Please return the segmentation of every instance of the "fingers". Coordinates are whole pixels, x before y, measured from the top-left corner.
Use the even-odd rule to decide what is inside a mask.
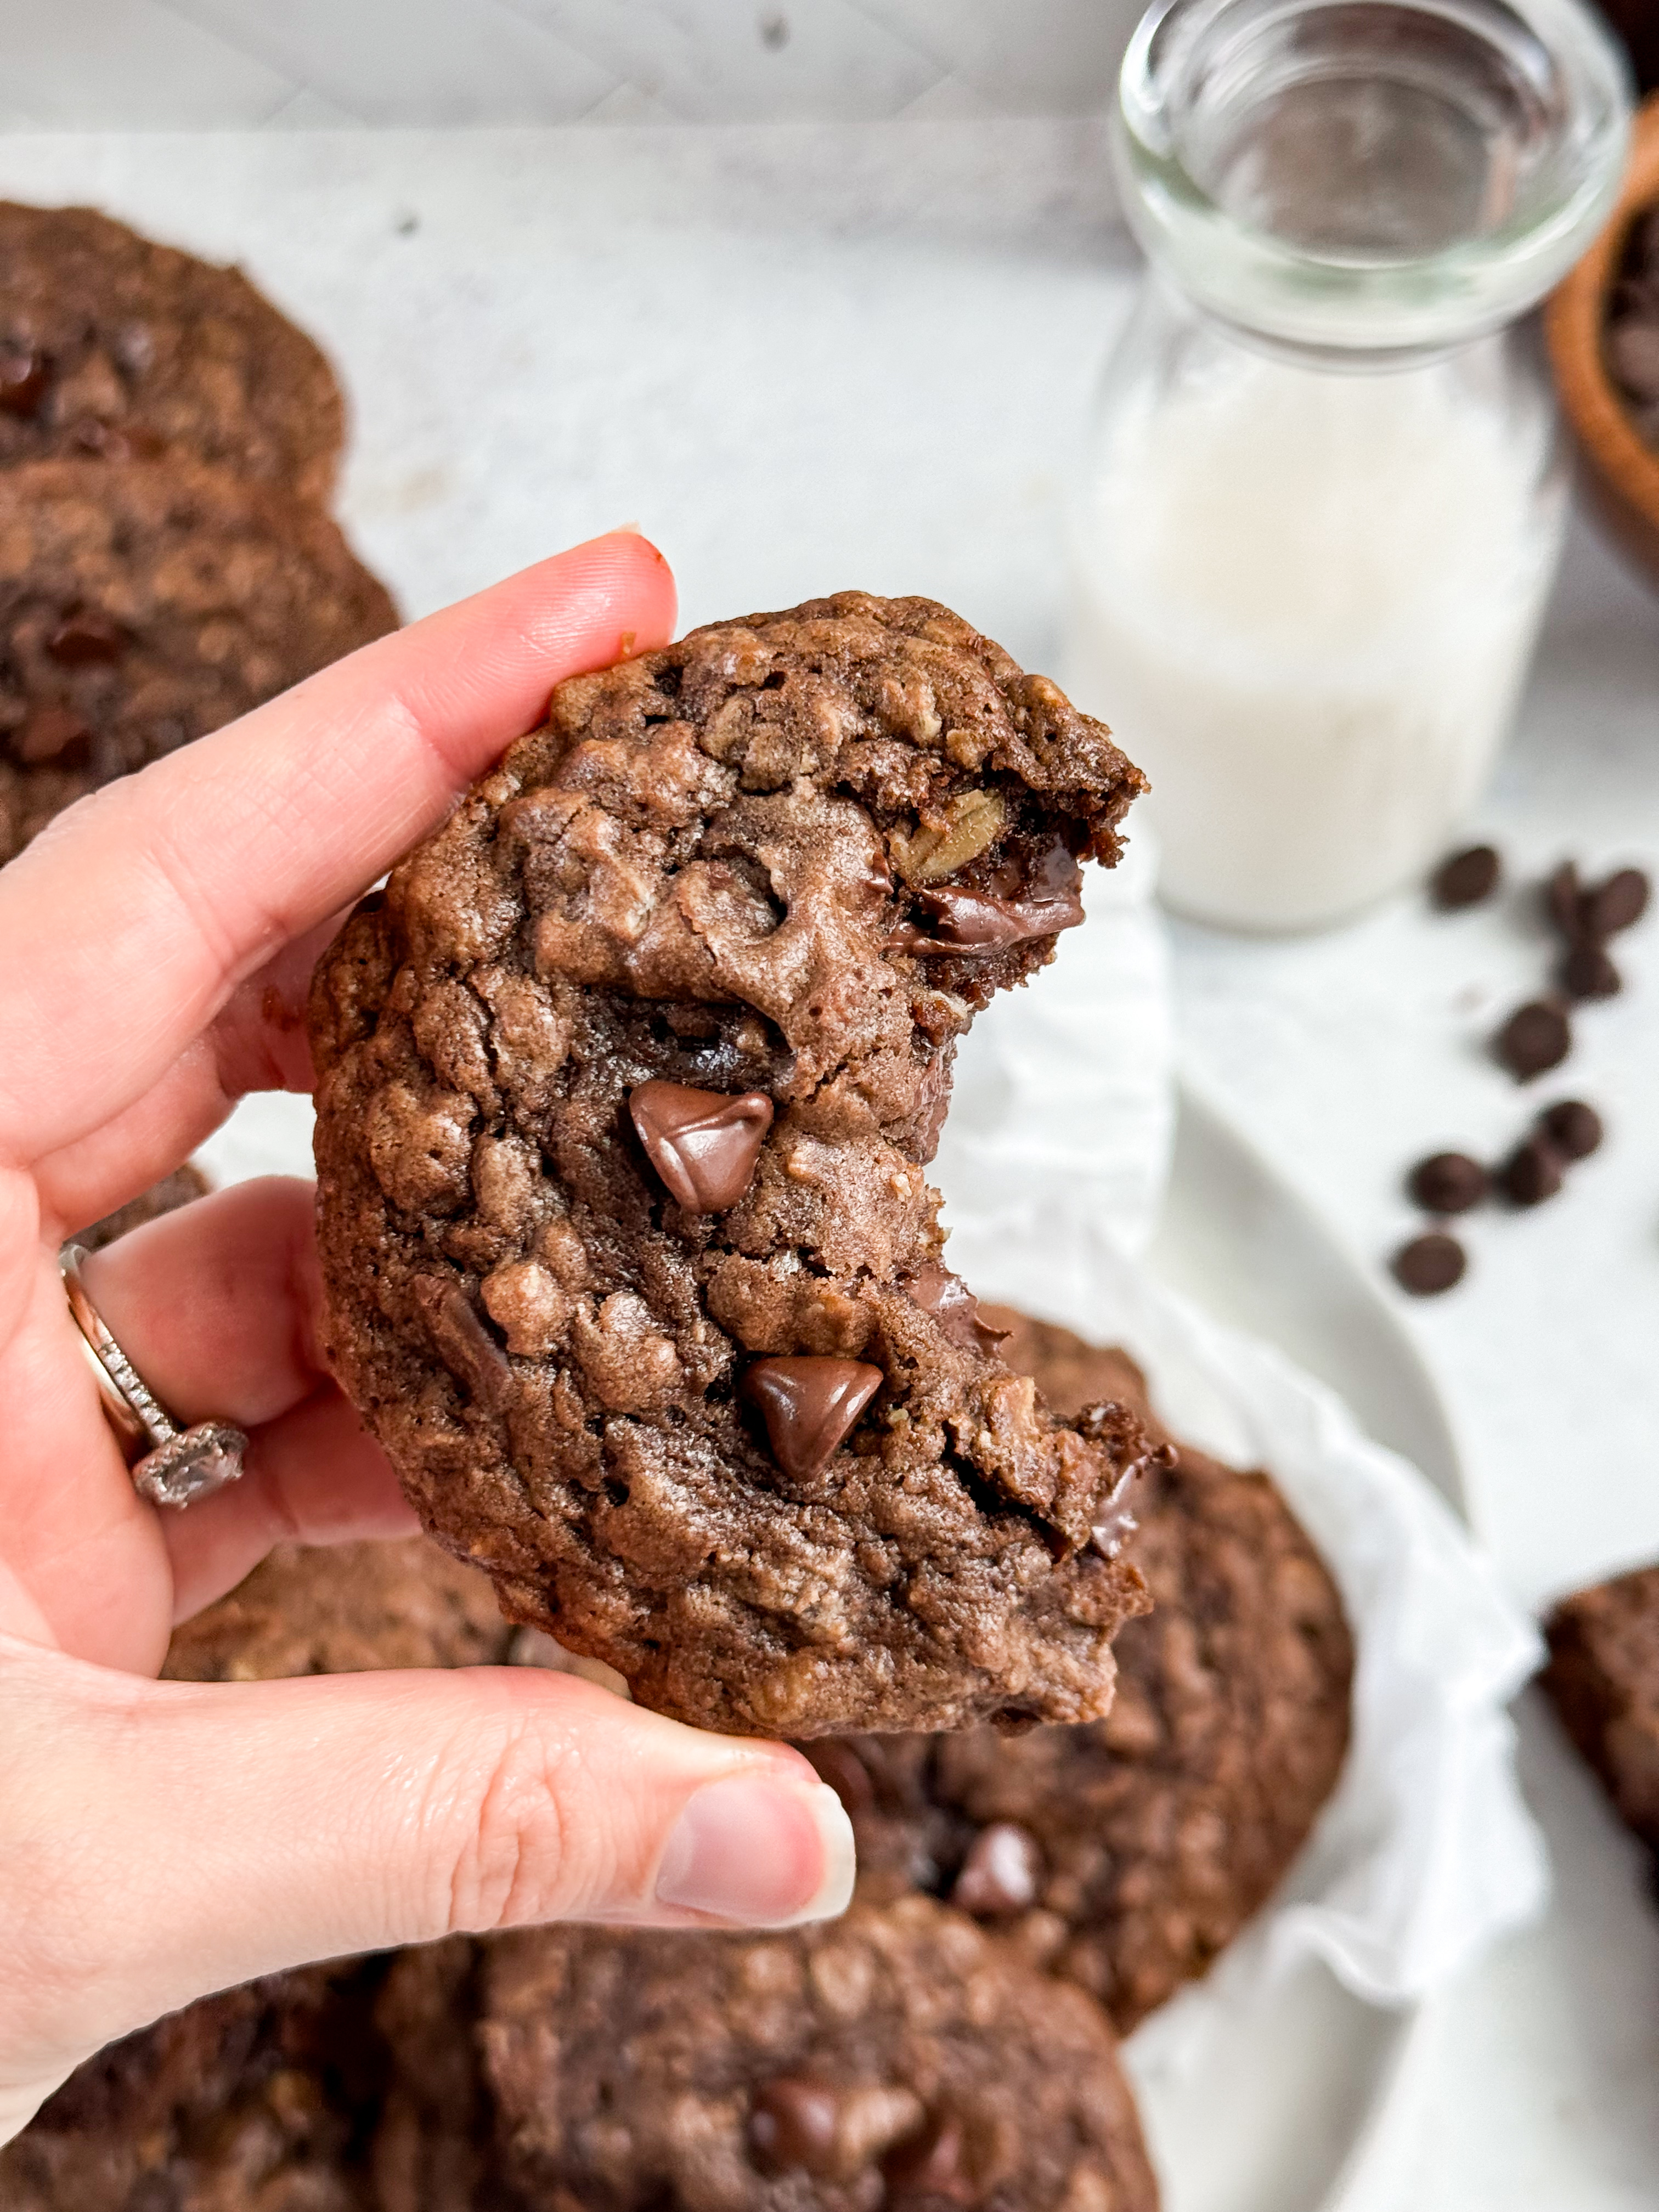
[[[96,2045],[206,1990],[307,1960],[532,1921],[582,1917],[633,1925],[778,1925],[836,1914],[848,1903],[853,1875],[852,1832],[838,1801],[787,1747],[707,1736],[645,1712],[574,1678],[513,1668],[340,1677],[233,1686],[141,1685],[21,1646],[0,1648],[0,1736],[9,1746],[0,1801],[0,2050],[22,2054],[35,2096]]]
[[[99,793],[57,823],[0,875],[0,937],[9,954],[0,980],[0,1029],[9,1045],[0,1072],[0,1166],[71,1146],[151,1091],[240,986],[285,944],[358,894],[438,821],[460,790],[544,710],[550,691],[562,678],[664,641],[672,629],[675,595],[666,565],[646,540],[626,532],[592,541],[351,656],[230,726]]]

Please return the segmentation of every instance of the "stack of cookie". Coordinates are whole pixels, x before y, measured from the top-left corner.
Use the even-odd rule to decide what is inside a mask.
[[[240,274],[150,241],[94,210],[0,204],[0,863],[10,860],[48,821],[83,794],[219,727],[398,623],[389,594],[355,558],[326,510],[343,441],[344,404],[329,362]]]

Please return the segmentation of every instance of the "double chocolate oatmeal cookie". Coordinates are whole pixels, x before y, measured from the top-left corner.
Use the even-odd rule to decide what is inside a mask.
[[[1540,1679],[1575,1745],[1601,1780],[1623,1821],[1659,1856],[1659,1565],[1640,1568],[1571,1595],[1559,1602],[1544,1624],[1550,1656]]]
[[[192,461],[123,464],[48,460],[0,471],[0,862],[10,857],[75,799],[229,721],[397,624],[396,611],[383,587],[352,556],[335,524],[316,507]]]
[[[1265,1474],[1237,1472],[1183,1444],[1152,1480],[1127,1553],[1146,1577],[1155,1609],[1118,1635],[1116,1702],[1107,1717],[1078,1728],[1039,1728],[1012,1741],[988,1732],[823,1741],[803,1747],[853,1814],[866,1896],[928,1889],[1012,1936],[1029,1956],[1083,1985],[1103,2002],[1122,2033],[1208,1966],[1278,1885],[1336,1781],[1347,1742],[1352,1645],[1334,1582]],[[1154,1429],[1140,1373],[1125,1357],[1006,1310],[982,1308],[983,1321],[1008,1332],[1003,1357],[1036,1377],[1048,1402],[1061,1413],[1103,1396],[1132,1405]]]
[[[0,468],[32,459],[61,458],[205,459],[313,501],[328,498],[343,435],[344,405],[326,358],[234,268],[218,266],[146,239],[94,210],[0,204]]]
[[[1078,860],[1115,858],[1117,823],[1144,781],[1099,725],[935,603],[849,594],[696,632],[677,645],[559,688],[546,726],[526,737],[357,913],[319,967],[312,1002],[321,1241],[331,1359],[432,1530],[493,1576],[507,1613],[618,1668],[641,1702],[693,1723],[750,1733],[1088,1719],[1110,1705],[1110,1637],[1146,1598],[1118,1538],[1148,1443],[1136,1419],[1112,1401],[1058,1420],[965,1316],[925,1173],[945,1114],[955,1040],[995,991],[1024,981],[1080,915]]]
[[[504,2176],[525,2203],[562,2212],[1153,2212],[1158,2192],[1109,2030],[1092,2003],[1031,1972],[1008,1947],[932,1900],[913,1896],[884,1910],[857,1906],[839,1923],[778,1937],[632,1936],[604,1930],[532,1931],[500,1939],[485,1958],[480,2037]]]

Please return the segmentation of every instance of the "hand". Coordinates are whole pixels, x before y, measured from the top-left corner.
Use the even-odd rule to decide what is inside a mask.
[[[471,780],[542,714],[556,682],[667,640],[676,603],[666,563],[642,538],[618,533],[574,550],[353,656],[231,726],[77,805],[0,874],[0,2141],[94,2048],[210,1990],[308,1960],[530,1920],[574,1917],[661,1925],[781,1923],[840,1911],[851,1881],[851,1833],[835,1797],[787,1747],[702,1735],[567,1676],[504,1668],[202,1686],[155,1682],[172,1625],[234,1586],[274,1542],[405,1535],[416,1525],[387,1465],[322,1367],[310,1185],[276,1178],[231,1189],[136,1232],[86,1264],[86,1286],[142,1376],[176,1418],[234,1419],[252,1438],[242,1480],[182,1513],[141,1502],[102,1416],[58,1276],[59,1241],[177,1166],[247,1091],[311,1087],[301,1010],[312,964],[349,903],[439,820]]]

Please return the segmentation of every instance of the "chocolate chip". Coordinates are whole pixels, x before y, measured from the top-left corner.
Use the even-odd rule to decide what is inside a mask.
[[[1571,1048],[1571,1035],[1566,1015],[1559,1006],[1540,1000],[1524,1004],[1511,1015],[1493,1040],[1494,1055],[1522,1082],[1528,1081],[1565,1060]]]
[[[1440,864],[1431,880],[1431,896],[1434,904],[1443,910],[1458,910],[1486,900],[1498,885],[1501,872],[1501,860],[1496,849],[1488,845],[1479,845],[1455,853]]]
[[[653,1079],[629,1091],[629,1114],[649,1161],[672,1198],[689,1212],[702,1214],[723,1211],[735,1205],[749,1188],[762,1146],[775,1115],[771,1100],[758,1091],[732,1097]]]
[[[742,1394],[758,1407],[765,1424],[774,1457],[784,1473],[796,1480],[806,1480],[820,1474],[885,1379],[884,1370],[871,1364],[830,1357],[768,1357],[752,1363],[742,1377]]]
[[[90,754],[91,732],[81,718],[65,705],[48,702],[33,708],[10,742],[16,759],[30,766],[50,763],[65,768],[84,766]]]
[[[1601,1146],[1604,1133],[1602,1120],[1595,1109],[1584,1102],[1569,1099],[1558,1102],[1540,1115],[1540,1126],[1557,1152],[1568,1161],[1587,1158]]]
[[[754,2095],[748,2123],[748,2144],[757,2162],[776,2170],[796,2168],[825,2175],[835,2169],[840,2097],[834,2087],[807,2077],[781,2077],[760,2087]]]
[[[112,663],[119,658],[130,640],[123,625],[95,610],[84,610],[64,618],[47,637],[46,649],[58,665],[72,668]]]
[[[1601,945],[1586,942],[1573,945],[1562,960],[1559,973],[1562,990],[1572,1000],[1578,1001],[1606,999],[1619,994],[1623,985],[1619,970]]]
[[[1458,1214],[1479,1204],[1488,1194],[1489,1182],[1486,1170],[1478,1161],[1465,1154],[1449,1151],[1425,1158],[1411,1170],[1406,1185],[1410,1197],[1427,1212],[1445,1217]]]
[[[915,1303],[938,1319],[945,1335],[967,1349],[991,1353],[1010,1332],[993,1328],[978,1319],[978,1300],[961,1279],[942,1267],[929,1263],[918,1269],[904,1285]]]
[[[1570,944],[1579,940],[1583,933],[1582,914],[1583,890],[1576,864],[1570,860],[1562,863],[1545,882],[1543,895],[1546,915],[1552,924]]]
[[[975,1838],[951,1891],[951,1902],[969,1913],[981,1917],[1001,1917],[1024,1911],[1035,1903],[1040,1892],[1043,1869],[1041,1850],[1032,1834],[1014,1822],[1000,1821],[988,1826]]]
[[[900,2146],[884,2163],[884,2176],[886,2185],[885,2212],[922,2212],[922,2207],[974,2205],[979,2194],[969,2166],[963,2133],[959,2121],[947,2115],[933,2119],[920,2136]]]
[[[415,1279],[412,1287],[435,1349],[447,1369],[465,1385],[471,1398],[488,1409],[507,1403],[512,1390],[512,1372],[507,1355],[476,1311],[459,1280],[423,1274]]]
[[[1517,1206],[1532,1206],[1558,1194],[1563,1184],[1562,1158],[1546,1139],[1534,1135],[1521,1143],[1498,1169],[1497,1181],[1506,1196]]]
[[[1584,891],[1581,904],[1582,925],[1584,934],[1598,944],[1627,929],[1640,919],[1649,904],[1650,888],[1648,875],[1639,868],[1629,867],[1614,872],[1601,884]]]
[[[46,393],[50,378],[46,358],[32,348],[9,347],[0,350],[0,410],[17,417],[27,417],[33,416]]]
[[[928,956],[955,954],[984,957],[1007,946],[1078,926],[1085,918],[1080,894],[1081,870],[1067,847],[1056,841],[1025,873],[1024,880],[1012,893],[943,888],[920,892],[916,902],[932,927],[931,934],[908,924],[890,940],[895,948]]]
[[[1455,1238],[1443,1232],[1430,1231],[1409,1241],[1395,1251],[1391,1268],[1401,1287],[1414,1296],[1436,1296],[1453,1287],[1463,1277],[1468,1261],[1462,1248]]]

